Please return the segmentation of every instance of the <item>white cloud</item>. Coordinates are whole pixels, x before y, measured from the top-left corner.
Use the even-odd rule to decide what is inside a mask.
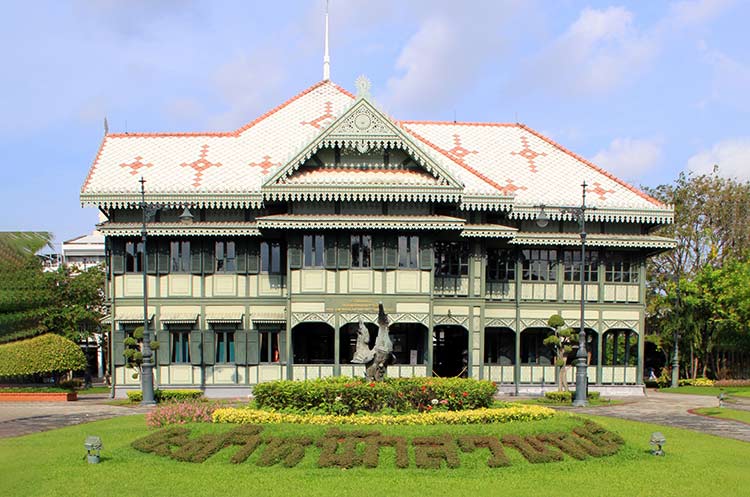
[[[750,180],[750,137],[742,137],[740,138],[727,139],[714,144],[710,149],[702,150],[688,159],[687,165],[687,169],[699,174],[707,174],[712,172],[715,165],[718,165],[718,171],[722,176],[733,177],[744,180]]]
[[[585,8],[574,23],[544,51],[528,65],[526,80],[531,80],[532,84],[546,86],[552,85],[559,90],[573,94],[607,93],[634,78],[656,57],[659,47],[655,40],[635,27],[633,14],[624,7],[609,7],[605,9]]]
[[[688,0],[676,2],[670,4],[670,12],[665,21],[677,27],[686,27],[703,24],[710,21],[718,16],[735,3],[735,0]]]
[[[744,111],[750,111],[750,102],[747,98],[747,92],[750,87],[750,67],[720,51],[710,49],[705,41],[701,41],[698,48],[704,53],[704,57],[711,70],[711,90],[709,96],[700,103],[698,107],[705,108],[710,102],[717,102],[732,108]]]
[[[593,162],[616,175],[632,181],[638,179],[652,168],[659,164],[662,158],[662,144],[660,139],[635,139],[627,138],[615,138],[608,147],[598,152],[593,158]]]

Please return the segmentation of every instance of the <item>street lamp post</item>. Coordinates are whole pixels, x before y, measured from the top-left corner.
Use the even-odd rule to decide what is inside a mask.
[[[544,211],[544,207],[553,207],[559,210],[561,214],[571,214],[577,221],[580,227],[581,249],[580,274],[580,291],[581,295],[580,306],[580,324],[578,349],[576,355],[576,388],[573,407],[583,407],[588,405],[587,394],[587,381],[588,355],[586,347],[585,312],[586,293],[585,274],[586,236],[585,219],[586,211],[594,208],[586,207],[586,185],[585,180],[582,184],[582,203],[580,207],[540,206],[542,210],[537,217],[537,224],[541,227],[545,227],[549,221]]]
[[[155,213],[156,209],[152,207],[148,207],[145,201],[145,180],[142,176],[139,181],[141,185],[141,196],[142,222],[141,236],[142,240],[142,266],[143,288],[143,332],[142,353],[143,359],[141,367],[142,405],[155,405],[153,373],[153,353],[151,348],[150,339],[148,308],[147,249],[147,231],[146,224],[149,217]]]

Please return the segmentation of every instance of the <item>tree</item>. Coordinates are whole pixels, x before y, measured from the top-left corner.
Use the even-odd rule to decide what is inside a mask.
[[[41,312],[41,324],[44,329],[64,336],[75,341],[89,336],[98,330],[101,320],[104,316],[104,281],[105,275],[102,267],[92,267],[84,271],[79,270],[76,266],[69,266],[63,265],[56,271],[49,274],[53,305],[46,308]]]
[[[567,368],[567,361],[573,350],[573,345],[578,341],[578,333],[571,328],[566,326],[564,319],[560,315],[554,314],[548,320],[548,326],[554,330],[553,334],[546,338],[543,343],[552,349],[555,354],[555,365],[558,375],[558,391],[568,391],[569,388],[566,376]]]

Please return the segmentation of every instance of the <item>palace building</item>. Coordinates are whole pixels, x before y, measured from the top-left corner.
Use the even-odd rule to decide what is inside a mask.
[[[271,380],[363,375],[364,366],[351,363],[359,320],[365,322],[374,338],[379,301],[390,316],[396,363],[388,368],[389,376],[464,376],[494,380],[502,389],[528,391],[552,387],[556,380],[552,349],[543,344],[549,316],[559,313],[570,327],[580,328],[581,288],[585,286],[589,381],[592,389],[643,384],[646,258],[674,246],[674,241],[651,233],[673,219],[673,210],[521,123],[401,121],[384,114],[369,96],[369,81],[359,78],[355,95],[326,78],[236,131],[205,133],[144,133],[106,134],[80,193],[82,204],[97,206],[107,217],[97,228],[106,235],[113,373],[119,396],[140,383],[125,365],[123,340],[143,323],[143,273],[140,178],[145,179],[145,202],[158,208],[147,226],[148,315],[159,345],[154,376],[159,388],[203,388],[209,396],[248,394],[255,383]],[[586,259],[581,261],[581,239],[575,209],[581,206],[583,189],[586,196]]]

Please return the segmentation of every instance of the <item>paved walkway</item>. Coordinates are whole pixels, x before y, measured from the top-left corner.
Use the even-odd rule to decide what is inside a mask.
[[[623,399],[623,404],[574,409],[569,407],[564,409],[587,414],[607,416],[687,429],[733,439],[750,442],[750,425],[735,421],[707,417],[689,413],[687,410],[704,407],[718,407],[718,400],[712,396],[708,396],[662,393],[655,391],[648,391],[647,396],[635,399],[631,398]],[[747,400],[734,398],[735,404],[728,404],[727,408],[740,409],[750,409],[750,405]]]
[[[73,425],[120,416],[139,414],[148,412],[149,408],[116,406],[107,405],[109,398],[107,394],[80,396],[78,401],[72,402],[17,402],[0,404],[0,438],[13,437]]]

